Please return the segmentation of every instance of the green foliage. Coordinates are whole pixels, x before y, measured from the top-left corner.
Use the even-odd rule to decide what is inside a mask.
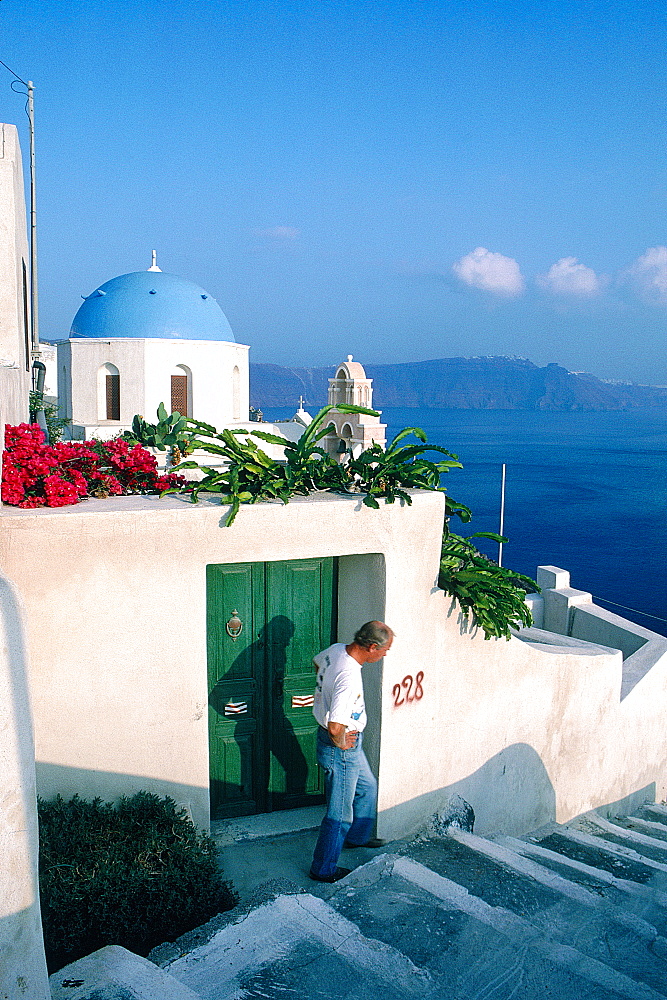
[[[141,415],[135,415],[132,424],[132,430],[124,432],[122,436],[128,442],[156,448],[162,452],[169,448],[178,454],[189,454],[193,449],[191,443],[192,434],[188,429],[188,419],[176,411],[168,415],[162,401],[157,408],[158,424],[150,424]]]
[[[475,623],[483,629],[486,639],[503,637],[507,639],[511,638],[511,629],[532,625],[532,618],[525,601],[525,593],[539,591],[537,584],[529,578],[499,565],[485,556],[476,549],[471,538],[485,538],[499,542],[507,542],[506,538],[494,533],[478,533],[464,538],[447,531],[443,537],[439,579],[439,586],[458,601],[466,617],[472,616]]]
[[[190,437],[190,448],[203,450],[226,460],[223,468],[200,467],[195,461],[181,463],[176,469],[201,468],[205,478],[190,486],[192,501],[196,503],[200,492],[216,493],[231,507],[225,524],[232,525],[241,504],[276,499],[288,503],[291,497],[317,491],[359,494],[366,506],[377,509],[380,501],[412,503],[410,489],[444,490],[441,484],[442,473],[461,466],[457,456],[438,445],[429,444],[423,429],[408,427],[399,432],[384,450],[376,443],[355,457],[349,452],[341,463],[318,443],[332,430],[329,415],[334,406],[327,406],[320,411],[298,441],[290,442],[279,436],[258,430],[216,430],[213,426],[191,419],[187,421],[189,431],[197,436]],[[537,584],[522,575],[500,567],[477,550],[470,540],[444,531],[439,585],[459,602],[465,615],[470,616],[484,630],[485,638],[510,637],[512,628],[531,624],[532,620],[524,599],[526,591],[537,589]],[[465,524],[472,516],[468,507],[446,496],[446,518],[456,515]],[[278,462],[269,457],[252,438],[284,447],[285,462]],[[337,405],[338,412],[377,415],[377,411],[351,405]],[[478,534],[469,538],[484,537],[500,541],[498,535]],[[418,443],[404,443],[408,437],[416,438]]]
[[[57,443],[62,440],[63,432],[70,420],[59,415],[59,404],[45,401],[43,393],[34,390],[30,390],[29,398],[30,422],[35,424],[39,410],[44,411],[48,437],[48,443],[52,445]]]
[[[440,446],[427,444],[426,432],[416,427],[407,427],[397,434],[385,450],[375,443],[356,458],[351,456],[346,468],[357,489],[365,494],[363,503],[375,509],[379,507],[378,498],[384,498],[386,503],[393,503],[398,498],[410,506],[412,502],[408,489],[423,489],[444,491],[441,485],[441,475],[453,468],[463,468],[457,456]],[[471,513],[466,506],[448,498],[446,502],[447,516],[454,514],[465,522],[470,521]],[[410,435],[415,436],[422,444],[402,446],[400,442]],[[428,452],[436,452],[448,456],[436,462],[423,456]]]
[[[225,429],[219,432],[211,425],[192,419],[188,421],[189,427],[199,435],[191,440],[192,447],[223,458],[225,462],[223,469],[201,466],[193,461],[181,463],[177,469],[201,468],[205,476],[191,488],[191,499],[196,503],[200,492],[220,494],[222,500],[231,506],[226,524],[231,526],[242,503],[255,503],[262,500],[280,499],[285,504],[295,495],[304,495],[319,490],[346,491],[350,485],[350,479],[344,468],[317,443],[331,430],[325,420],[332,406],[322,409],[296,443],[287,441],[282,437],[262,431],[232,430]],[[272,460],[252,438],[280,445],[285,453],[285,463]],[[345,413],[377,413],[360,407],[342,405],[336,408]]]
[[[46,955],[50,972],[108,944],[118,944],[144,956],[157,944],[173,939],[235,905],[237,897],[218,869],[214,841],[197,832],[185,812],[171,800],[143,792],[121,800],[117,807],[97,799],[90,802],[77,797],[38,803],[40,834],[40,893]]]
[[[279,499],[286,504],[292,496],[318,491],[362,494],[364,505],[377,508],[379,498],[390,504],[399,499],[410,505],[411,498],[407,490],[414,488],[441,490],[440,475],[452,468],[461,467],[456,456],[439,446],[428,445],[423,431],[418,428],[406,428],[395,437],[386,450],[375,444],[355,458],[350,455],[341,464],[318,443],[332,430],[329,415],[334,406],[327,406],[321,410],[296,443],[265,431],[225,430],[219,432],[211,425],[190,419],[187,426],[199,435],[190,441],[190,446],[224,458],[226,462],[223,469],[200,466],[194,461],[182,463],[177,469],[201,468],[205,476],[191,490],[192,500],[196,503],[200,492],[218,493],[231,507],[226,523],[232,524],[242,503],[254,503],[262,500]],[[284,447],[285,461],[278,462],[268,457],[252,438]],[[471,513],[466,506],[447,498],[447,512],[468,521]],[[376,411],[357,406],[341,404],[334,408],[339,412],[378,415]],[[405,446],[400,444],[408,434],[416,436],[421,444]],[[425,458],[425,452],[437,452],[447,457],[436,462]]]

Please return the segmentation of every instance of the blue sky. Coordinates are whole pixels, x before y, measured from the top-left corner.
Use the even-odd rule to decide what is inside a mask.
[[[282,0],[144,0],[1,0],[0,58],[36,87],[41,333],[46,338],[65,337],[82,296],[116,274],[148,268],[153,247],[162,268],[192,279],[216,296],[240,341],[252,345],[251,360],[293,365],[334,364],[349,352],[368,364],[464,355],[518,355],[610,378],[667,385],[667,147],[665,142],[667,15],[663,2],[494,2],[431,0]],[[10,90],[11,76],[0,67],[0,118],[18,124],[28,152],[23,101]]]

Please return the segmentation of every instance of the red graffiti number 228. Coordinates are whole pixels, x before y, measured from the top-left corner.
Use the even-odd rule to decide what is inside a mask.
[[[394,697],[394,707],[398,707],[407,703],[410,703],[423,697],[423,689],[422,685],[424,674],[421,670],[416,676],[406,675],[400,684],[395,684],[392,689],[392,694]]]

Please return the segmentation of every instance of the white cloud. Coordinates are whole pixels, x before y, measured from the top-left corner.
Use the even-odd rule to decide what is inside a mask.
[[[254,235],[275,240],[294,240],[299,236],[301,231],[297,228],[292,226],[281,225],[265,229],[257,229],[253,230]]]
[[[467,285],[507,297],[513,297],[522,293],[524,289],[524,280],[517,262],[513,259],[498,253],[492,252],[482,247],[478,247],[471,253],[463,257],[452,266],[453,273]]]
[[[599,293],[604,285],[605,279],[599,276],[590,268],[578,262],[577,257],[564,257],[556,262],[545,275],[541,275],[536,279],[538,286],[555,295],[571,295],[587,297],[593,296]]]
[[[667,304],[667,246],[658,246],[649,249],[633,263],[626,273],[626,277],[633,283],[641,295],[651,301],[661,304]]]

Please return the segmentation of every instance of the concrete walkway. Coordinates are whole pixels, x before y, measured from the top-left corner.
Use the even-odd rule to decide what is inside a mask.
[[[260,815],[213,823],[211,833],[219,848],[220,865],[226,879],[230,880],[239,896],[241,905],[250,903],[256,905],[279,892],[296,892],[301,890],[325,899],[331,892],[331,887],[311,880],[308,874],[319,827],[324,811],[323,805],[309,808]],[[340,866],[353,869],[370,861],[378,854],[377,850],[359,849],[343,851],[340,861]],[[399,841],[382,848],[384,852],[398,849]]]

